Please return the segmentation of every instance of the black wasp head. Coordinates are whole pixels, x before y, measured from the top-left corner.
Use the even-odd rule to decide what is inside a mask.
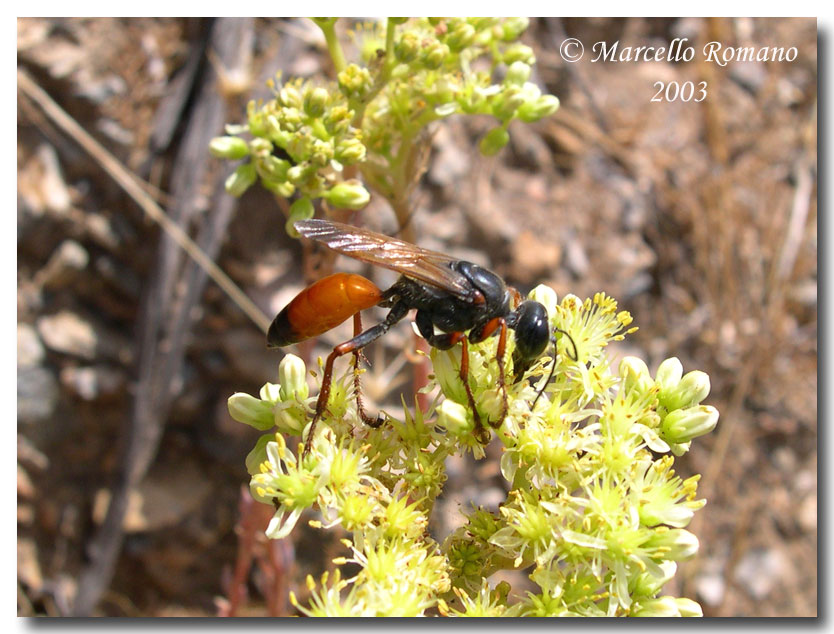
[[[531,300],[526,300],[519,305],[515,312],[514,325],[516,345],[514,359],[517,377],[521,375],[544,351],[550,339],[547,310],[541,303]]]
[[[516,347],[513,357],[516,381],[520,379],[538,357],[542,354],[549,343],[556,344],[555,332],[561,333],[568,338],[573,348],[572,353],[568,352],[568,356],[574,361],[578,360],[576,346],[572,337],[564,330],[557,328],[551,333],[546,309],[541,303],[531,300],[527,300],[521,303],[508,321],[515,331]],[[555,359],[550,374],[545,384],[551,379],[555,368]]]

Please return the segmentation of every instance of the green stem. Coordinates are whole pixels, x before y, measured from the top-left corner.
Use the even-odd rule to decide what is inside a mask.
[[[333,62],[337,74],[345,69],[347,64],[335,29],[336,20],[313,20],[323,32],[329,53]]]
[[[394,44],[396,24],[390,17],[387,22],[385,53],[383,65],[375,81],[372,89],[362,102],[356,106],[355,113],[352,124],[354,127],[361,128],[362,122],[367,105],[385,88],[391,76],[393,68],[396,64],[394,56]]]

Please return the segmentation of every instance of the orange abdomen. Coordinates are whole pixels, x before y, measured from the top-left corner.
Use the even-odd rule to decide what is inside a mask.
[[[302,291],[275,317],[268,331],[268,346],[273,347],[280,347],[292,344],[323,333],[335,327],[357,313],[378,304],[382,299],[382,292],[373,282],[359,275],[343,273],[336,273],[319,280]]]

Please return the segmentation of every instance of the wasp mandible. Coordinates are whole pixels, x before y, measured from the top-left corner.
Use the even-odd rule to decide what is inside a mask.
[[[354,318],[354,337],[336,346],[327,358],[314,416],[303,450],[304,457],[311,450],[316,424],[323,416],[329,399],[335,359],[349,353],[354,355],[356,396],[359,415],[366,424],[377,428],[384,420],[368,416],[362,407],[358,368],[360,350],[383,335],[412,309],[416,309],[415,321],[419,332],[431,346],[445,351],[460,342],[462,346],[460,375],[474,419],[476,438],[485,445],[490,435],[481,422],[468,379],[469,370],[468,343],[477,343],[498,334],[497,359],[503,404],[499,419],[487,422],[496,429],[503,422],[508,408],[504,363],[508,329],[514,330],[516,343],[513,359],[518,379],[555,339],[549,330],[547,309],[540,303],[532,300],[521,301],[520,295],[493,272],[477,265],[388,236],[357,227],[323,219],[297,221],[294,226],[302,236],[322,243],[336,252],[398,272],[401,276],[384,292],[368,279],[356,274],[336,273],[319,280],[300,292],[274,319],[268,331],[267,342],[269,348],[284,347],[324,333],[350,318]],[[363,331],[359,312],[377,305],[391,310],[382,322]],[[577,348],[571,338],[575,357]]]

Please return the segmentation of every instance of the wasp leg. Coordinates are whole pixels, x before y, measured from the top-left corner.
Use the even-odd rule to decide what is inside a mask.
[[[464,386],[467,397],[473,416],[475,427],[474,433],[477,440],[482,444],[488,444],[489,436],[481,421],[469,381],[469,367],[468,340],[464,332],[455,332],[438,334],[434,334],[434,326],[429,316],[418,310],[415,321],[421,334],[431,346],[443,350],[451,349],[458,341],[462,343],[461,361],[459,375]]]
[[[304,447],[302,454],[302,460],[310,453],[317,423],[322,418],[327,406],[331,389],[334,363],[337,358],[346,354],[357,352],[386,333],[389,329],[403,318],[408,312],[408,307],[401,302],[394,304],[383,322],[363,332],[349,340],[336,346],[327,358],[324,369],[322,384],[316,405],[316,409]]]
[[[499,418],[494,422],[488,419],[488,423],[494,428],[498,428],[503,423],[508,411],[508,400],[505,377],[505,357],[507,337],[507,321],[502,317],[497,317],[488,321],[481,326],[477,326],[470,331],[469,338],[471,342],[478,343],[484,340],[490,336],[497,330],[499,330],[499,338],[496,355],[499,370],[498,381],[498,385],[502,394],[502,409]]]
[[[360,363],[363,356],[361,349],[357,349],[353,351],[354,363],[354,389],[358,415],[365,424],[373,428],[378,428],[383,424],[384,418],[380,415],[373,417],[368,415],[364,407],[362,399],[360,373]],[[354,314],[354,337],[359,336],[362,331],[362,326],[360,313]]]

